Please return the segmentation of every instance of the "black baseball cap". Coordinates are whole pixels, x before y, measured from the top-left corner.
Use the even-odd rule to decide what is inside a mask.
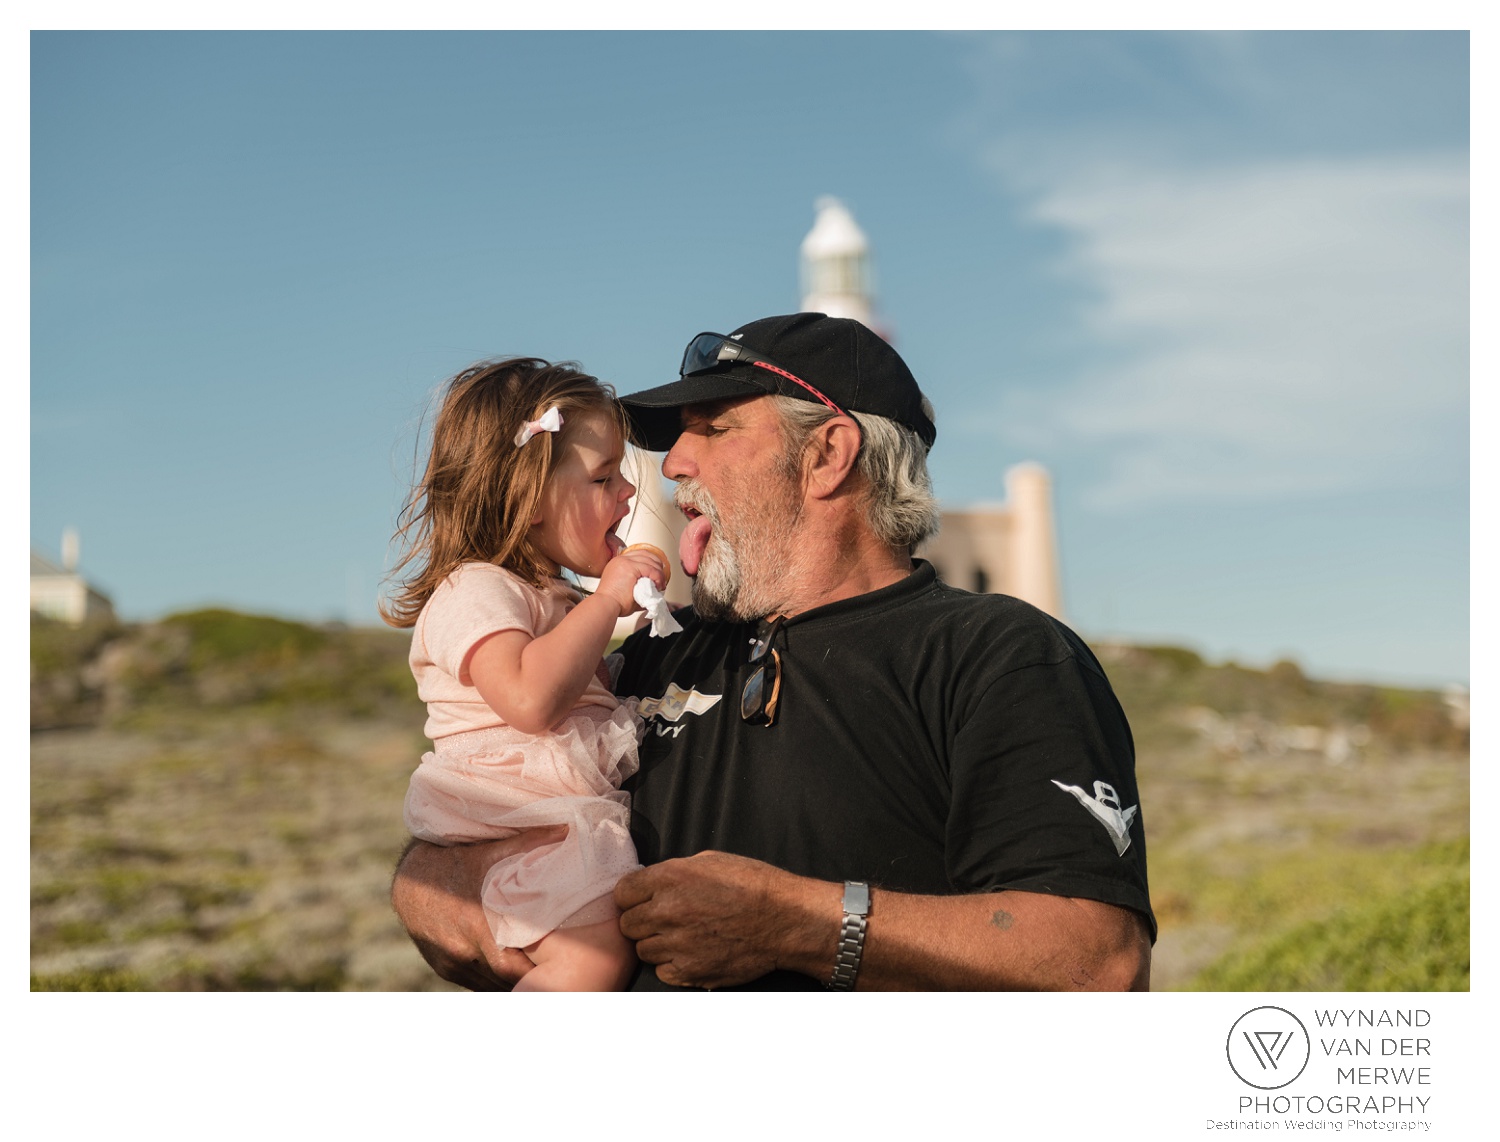
[[[734,398],[776,394],[822,403],[839,412],[862,412],[884,417],[911,428],[930,450],[937,429],[923,408],[924,398],[909,368],[889,343],[858,321],[813,312],[763,318],[741,326],[728,335],[702,333],[688,344],[678,381],[621,397],[635,430],[638,443],[653,451],[668,451],[681,433],[679,410],[684,405]]]

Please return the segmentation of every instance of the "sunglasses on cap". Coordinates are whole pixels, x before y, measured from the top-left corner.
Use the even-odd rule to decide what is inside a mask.
[[[690,342],[685,351],[679,376],[686,377],[705,372],[726,364],[748,364],[786,378],[804,389],[837,414],[848,415],[846,411],[811,384],[728,337],[713,333],[701,333]]]

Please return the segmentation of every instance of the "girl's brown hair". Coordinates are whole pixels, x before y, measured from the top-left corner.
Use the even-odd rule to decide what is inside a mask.
[[[628,421],[611,388],[569,363],[551,364],[541,359],[520,357],[472,365],[446,383],[433,427],[430,454],[424,476],[413,488],[398,517],[395,538],[405,548],[389,577],[399,589],[379,606],[382,618],[393,627],[410,627],[435,588],[464,562],[489,562],[503,567],[543,590],[552,580],[552,565],[533,548],[528,533],[572,422],[584,414],[602,414],[619,424],[622,439],[628,439]],[[539,432],[520,447],[513,441],[524,424],[539,418],[554,405],[564,418],[561,433]]]

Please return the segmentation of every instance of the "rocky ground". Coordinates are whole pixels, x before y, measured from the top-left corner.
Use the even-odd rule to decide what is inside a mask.
[[[424,744],[416,727],[340,721],[295,725],[234,719],[162,735],[83,728],[36,734],[32,744],[32,969],[34,986],[187,989],[429,990],[448,987],[432,975],[396,922],[386,899],[390,873],[404,838],[400,810],[407,778]]]

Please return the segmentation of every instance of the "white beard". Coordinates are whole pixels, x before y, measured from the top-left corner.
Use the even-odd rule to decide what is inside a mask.
[[[699,614],[708,619],[744,622],[782,611],[790,594],[788,587],[809,555],[789,542],[801,510],[800,500],[788,495],[785,505],[766,501],[751,519],[741,519],[734,535],[727,533],[712,498],[694,479],[680,480],[676,496],[679,505],[691,506],[710,520],[712,530],[693,583],[693,605]]]

